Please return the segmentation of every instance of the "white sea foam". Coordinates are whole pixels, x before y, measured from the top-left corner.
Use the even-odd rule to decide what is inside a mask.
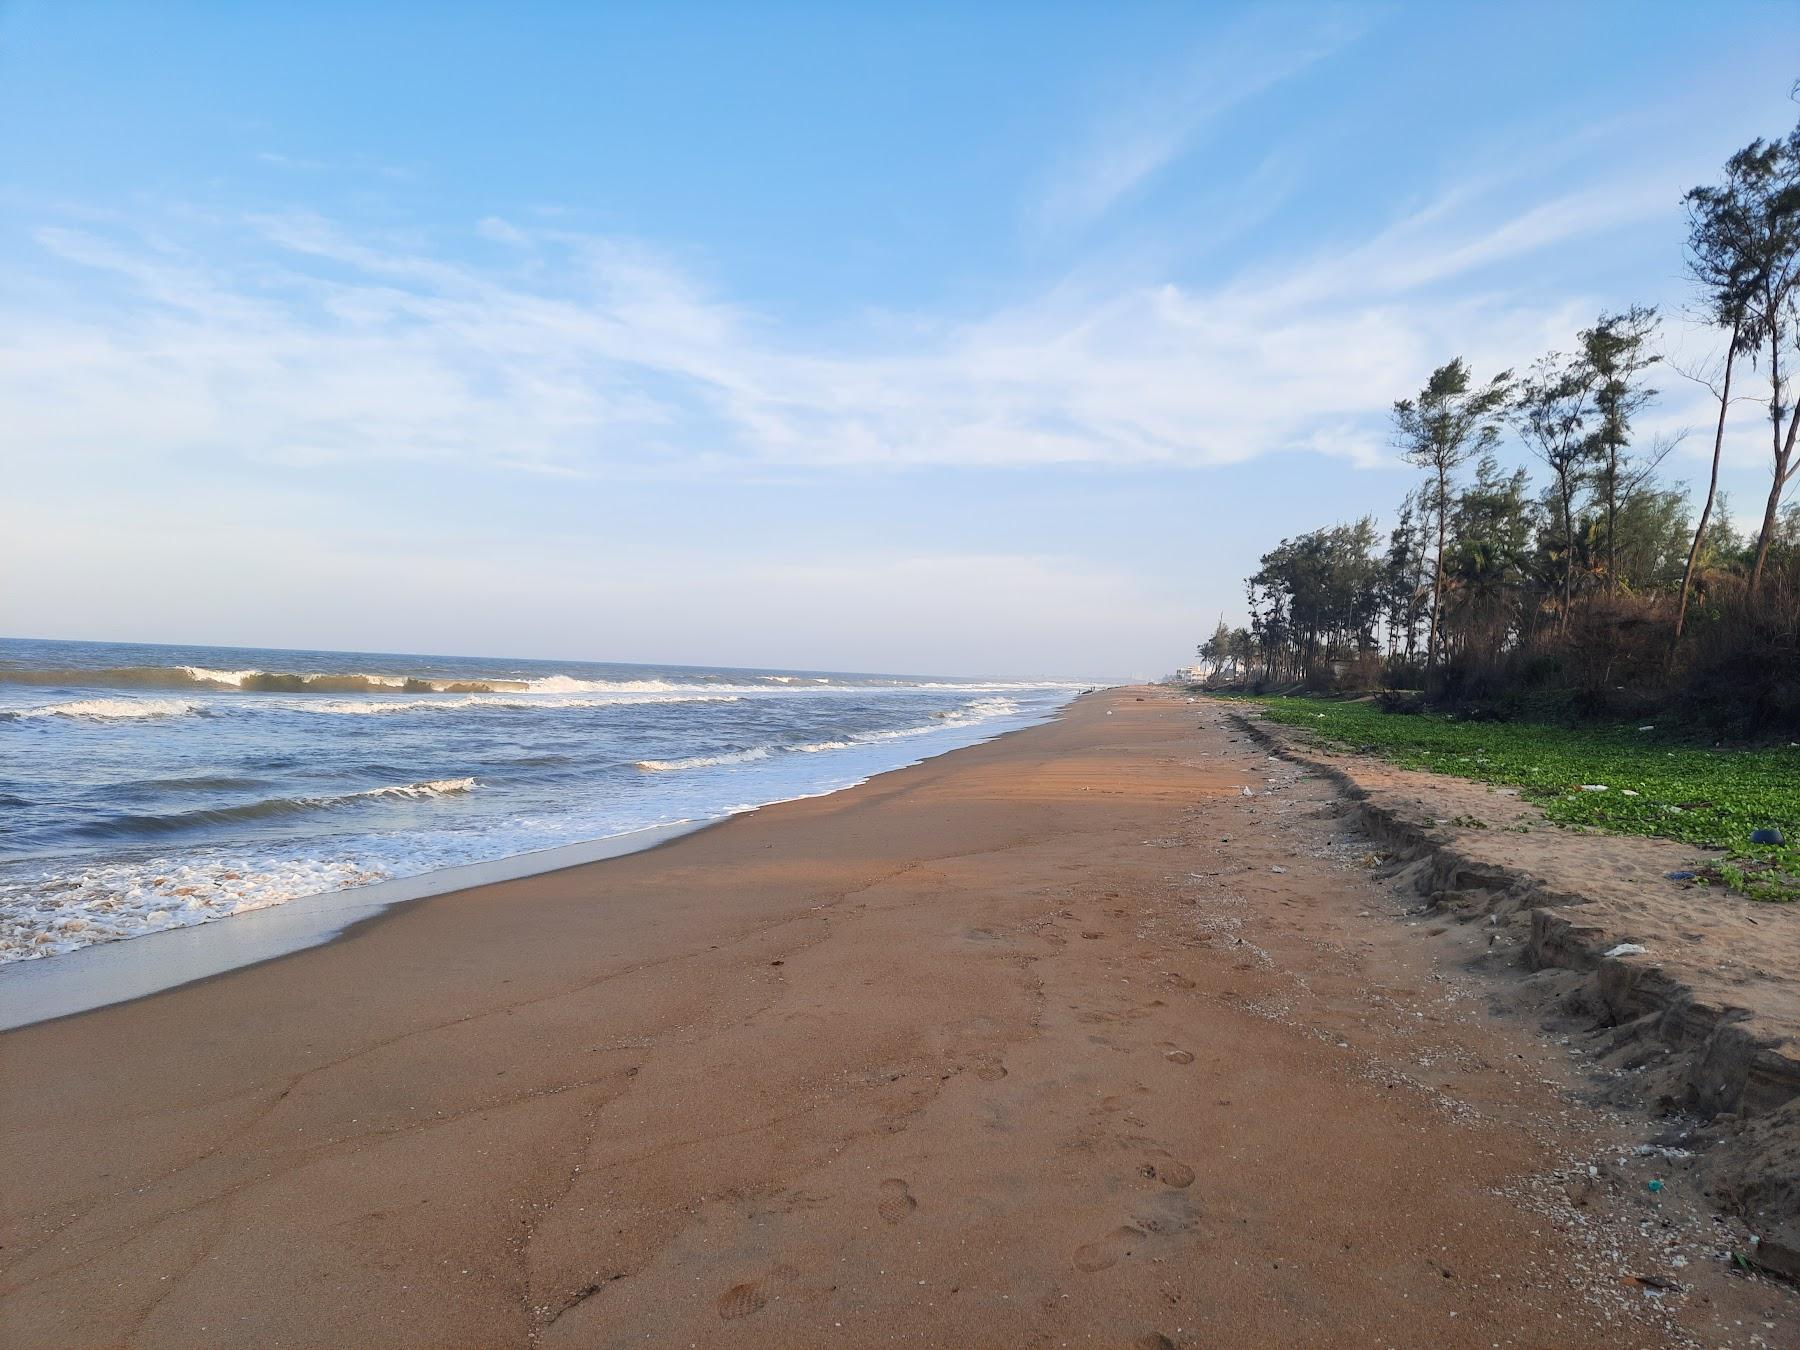
[[[958,708],[932,714],[932,721],[926,725],[864,733],[854,739],[859,743],[907,738],[952,728],[963,727],[1017,714],[1021,711],[1021,705],[1011,698],[996,696],[972,700]]]
[[[976,699],[967,704],[964,711],[967,717],[978,720],[1013,715],[1020,711],[1020,705],[1016,700],[1002,696]]]
[[[670,692],[701,687],[694,685],[684,685],[662,680],[614,681],[587,680],[561,675],[532,679],[525,682],[529,692],[553,694],[602,693],[651,693]]]
[[[503,694],[449,695],[404,699],[367,698],[324,702],[295,700],[282,706],[298,711],[330,715],[371,715],[423,711],[463,711],[475,708],[486,708],[537,711],[684,703],[725,703],[742,701],[742,694],[649,694],[637,696],[575,697],[556,695]]]
[[[384,879],[385,871],[348,862],[297,858],[270,862],[254,868],[201,861],[153,860],[147,863],[103,863],[84,867],[50,882],[0,887],[0,963],[52,956],[87,946],[193,924],[277,905],[298,896],[336,890]]]
[[[637,696],[664,694],[685,696],[706,695],[740,695],[789,691],[796,677],[772,677],[756,682],[641,680],[595,680],[561,675],[527,678],[479,675],[463,676],[415,676],[376,674],[367,672],[283,674],[256,670],[228,671],[194,667],[179,667],[194,682],[241,689],[249,688],[267,692],[295,692],[295,683],[328,692],[340,691],[351,681],[372,691],[463,693],[471,686],[488,691],[480,696],[547,696],[597,694]],[[268,687],[270,681],[289,681],[285,686]],[[817,685],[830,684],[828,680],[818,680]]]
[[[304,896],[562,845],[676,819],[703,820],[770,801],[821,794],[989,733],[1018,714],[1046,712],[1063,699],[1036,691],[1074,689],[1058,682],[836,681],[823,676],[645,671],[642,679],[415,674],[299,673],[362,662],[296,661],[290,669],[239,670],[226,654],[215,664],[202,664],[37,671],[32,681],[69,700],[0,716],[114,720],[108,739],[123,745],[141,727],[144,764],[131,769],[136,792],[120,800],[95,800],[87,815],[57,824],[37,794],[20,795],[20,818],[50,842],[43,852],[0,860],[0,961],[27,959],[278,905]],[[190,775],[190,750],[218,766],[219,784],[151,792],[150,783]],[[438,772],[481,774],[411,782],[405,769],[361,778],[374,763],[443,765]],[[220,748],[154,731],[153,719],[184,716]],[[403,727],[345,726],[341,719],[416,712],[420,719]],[[428,718],[427,713],[541,709],[486,721]],[[324,782],[387,784],[320,796],[321,776],[341,772],[358,775]],[[558,709],[627,708],[623,716],[559,719]],[[271,795],[234,805],[234,778]],[[553,775],[514,771],[541,758],[568,767]],[[75,838],[101,841],[70,853]],[[645,754],[634,773],[615,770]]]
[[[138,688],[143,687],[190,688],[268,693],[315,693],[398,692],[570,694],[595,693],[643,694],[700,691],[739,693],[940,690],[1057,690],[1077,687],[1068,681],[955,681],[865,677],[845,683],[828,676],[775,674],[707,679],[658,678],[634,679],[587,679],[570,675],[530,676],[510,674],[276,670],[184,664],[168,666],[77,667],[0,671],[0,681],[30,684]]]
[[[202,711],[202,705],[188,700],[159,698],[142,699],[120,698],[93,698],[40,706],[16,711],[14,715],[23,718],[59,717],[103,721],[185,716]]]
[[[774,748],[766,745],[750,748],[742,751],[672,760],[639,760],[634,766],[646,772],[662,773],[753,762],[769,758]]]
[[[534,694],[609,694],[632,695],[668,694],[692,695],[700,694],[737,696],[796,692],[792,677],[771,676],[756,682],[695,681],[685,682],[656,679],[627,681],[587,680],[564,676],[550,676],[524,681],[525,691]],[[857,692],[857,687],[839,686],[847,692]]]
[[[318,798],[310,800],[323,804],[366,798],[403,798],[416,799],[461,794],[474,790],[478,781],[472,776],[361,790],[334,798]]]
[[[200,683],[241,688],[246,680],[264,674],[261,670],[249,669],[232,671],[190,666],[175,667],[186,673],[188,677],[196,683]]]
[[[971,693],[1042,692],[1060,691],[1070,693],[1099,686],[1094,686],[1066,680],[1032,681],[996,681],[921,681],[892,686],[896,688],[929,691],[963,691]]]
[[[412,862],[400,856],[383,863],[275,855],[227,861],[206,854],[99,863],[0,886],[0,964],[55,955],[91,945],[194,924],[278,905],[296,897],[344,889],[444,864],[436,858]],[[478,786],[476,778],[467,777],[379,787],[328,797],[293,799],[297,805],[329,807],[361,799],[427,799],[465,794]]]
[[[635,765],[641,770],[660,773],[747,763],[766,759],[779,752],[814,754],[850,749],[969,726],[1018,713],[1022,709],[1016,701],[1002,696],[972,700],[960,708],[934,715],[932,722],[921,725],[861,733],[848,738],[792,745],[764,745],[734,752],[669,760],[640,760]]]

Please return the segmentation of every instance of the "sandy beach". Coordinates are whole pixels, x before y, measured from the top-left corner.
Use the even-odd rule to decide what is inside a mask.
[[[1607,1125],[1568,1106],[1566,1061],[1522,1020],[1492,1017],[1361,866],[1328,784],[1272,770],[1263,751],[1170,695],[1127,688],[1082,698],[1061,719],[821,797],[758,810],[645,853],[405,905],[328,945],[147,998],[4,1035],[2,1326],[7,1346],[1559,1345],[1751,1344],[1770,1296],[1748,1285],[1667,1309],[1619,1280],[1633,1256],[1550,1215],[1533,1182],[1597,1146]]]

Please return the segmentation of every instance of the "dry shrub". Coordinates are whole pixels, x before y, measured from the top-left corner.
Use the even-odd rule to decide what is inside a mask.
[[[1311,693],[1365,693],[1381,687],[1382,661],[1379,652],[1369,650],[1348,658],[1317,662],[1307,669],[1302,684],[1305,691]]]
[[[1800,555],[1772,556],[1758,595],[1749,595],[1747,579],[1735,574],[1710,574],[1690,615],[1679,666],[1680,708],[1683,714],[1722,735],[1753,738],[1800,733]]]
[[[1581,712],[1589,716],[1602,716],[1643,709],[1661,701],[1667,689],[1669,645],[1673,630],[1673,610],[1665,596],[1623,594],[1594,596],[1572,615],[1560,652],[1563,677]]]

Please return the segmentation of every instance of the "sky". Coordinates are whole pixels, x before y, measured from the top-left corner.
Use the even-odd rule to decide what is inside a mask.
[[[1242,617],[1244,576],[1281,537],[1370,513],[1387,522],[1413,478],[1389,444],[1388,409],[1458,354],[1482,377],[1562,348],[1601,313],[1638,302],[1662,306],[1669,359],[1645,435],[1688,435],[1667,461],[1671,476],[1702,483],[1711,446],[1709,395],[1686,377],[1718,356],[1684,276],[1682,196],[1744,143],[1794,126],[1800,4],[707,4],[0,3],[0,634],[29,636],[984,675],[1152,677],[1186,662],[1220,616]],[[1768,483],[1767,431],[1749,404],[1734,415],[1723,480],[1740,520],[1756,514]]]

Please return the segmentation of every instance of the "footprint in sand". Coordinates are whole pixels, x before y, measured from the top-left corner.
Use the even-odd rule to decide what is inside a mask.
[[[1006,1077],[1008,1072],[1003,1065],[996,1063],[987,1063],[979,1066],[975,1071],[975,1075],[980,1082],[995,1082]]]
[[[1191,1185],[1197,1176],[1194,1170],[1190,1165],[1176,1161],[1162,1161],[1154,1164],[1154,1175],[1167,1185],[1179,1189],[1183,1189]]]
[[[761,1278],[733,1285],[718,1297],[716,1305],[719,1316],[726,1320],[744,1317],[759,1311],[776,1295],[779,1287],[798,1277],[798,1271],[788,1265],[772,1266]]]
[[[1142,1230],[1128,1226],[1121,1226],[1098,1241],[1078,1247],[1072,1257],[1073,1264],[1080,1270],[1092,1273],[1111,1267],[1121,1259],[1131,1255],[1134,1245],[1146,1236]]]
[[[899,1179],[886,1179],[880,1183],[881,1199],[877,1205],[879,1215],[888,1223],[899,1223],[917,1209],[917,1201],[911,1194],[907,1182]]]
[[[1138,1338],[1133,1344],[1133,1350],[1176,1350],[1175,1342],[1165,1335],[1158,1333],[1148,1333]]]
[[[749,1315],[766,1306],[768,1295],[762,1280],[734,1285],[719,1297],[717,1304],[718,1315],[723,1319],[733,1319]]]

